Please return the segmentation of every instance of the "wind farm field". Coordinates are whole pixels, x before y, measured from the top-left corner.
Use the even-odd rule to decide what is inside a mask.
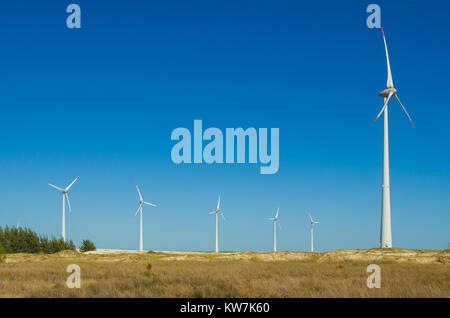
[[[370,250],[340,250],[320,253],[302,252],[253,252],[219,253],[181,252],[144,252],[113,250],[98,250],[94,252],[81,253],[76,251],[66,251],[53,254],[8,254],[5,262],[0,263],[0,297],[206,297],[250,297],[450,297],[450,250],[368,249]],[[78,264],[81,270],[81,288],[70,289],[65,285],[69,275],[66,271],[68,264]],[[369,275],[366,268],[370,264],[378,264],[381,269],[381,288],[368,289],[366,282]]]

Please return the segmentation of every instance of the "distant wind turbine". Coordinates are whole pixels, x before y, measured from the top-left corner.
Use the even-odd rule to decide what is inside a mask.
[[[318,222],[314,221],[310,213],[308,211],[308,214],[310,218],[311,226],[310,230],[311,234],[311,252],[315,251],[314,250],[314,224],[317,224],[321,222]]]
[[[213,211],[208,213],[209,215],[214,214],[215,214],[216,218],[216,229],[215,248],[215,252],[217,253],[219,252],[218,241],[218,215],[220,214],[223,220],[226,221],[225,217],[224,217],[223,213],[220,209],[220,193],[219,193],[217,206],[216,210]]]
[[[68,193],[69,190],[72,186],[78,179],[80,177],[78,177],[64,189],[61,188],[47,182],[48,185],[62,192],[63,198],[62,207],[63,205],[62,216],[62,238],[64,242],[66,241],[65,224],[65,201],[67,200],[68,205],[70,213],[71,216],[71,207],[69,198]]]
[[[269,218],[267,219],[274,222],[274,252],[278,251],[277,250],[276,230],[277,224],[281,231],[281,226],[278,219],[279,212],[279,208],[278,207],[276,213],[275,217],[271,218]]]
[[[380,248],[391,248],[392,246],[391,219],[390,206],[390,192],[389,169],[389,154],[388,131],[388,102],[393,95],[403,109],[412,125],[414,127],[413,121],[405,108],[400,101],[397,95],[397,91],[394,87],[391,72],[388,51],[384,31],[382,28],[382,31],[385,48],[387,64],[387,88],[380,92],[379,95],[384,98],[384,105],[375,120],[376,121],[384,111],[384,132],[383,155],[383,166],[382,189],[382,207],[380,239]]]
[[[142,251],[143,251],[143,206],[144,204],[149,205],[155,207],[158,205],[144,201],[140,192],[137,183],[136,185],[137,191],[139,195],[140,200],[139,202],[139,206],[134,216],[135,217],[140,211],[140,241],[139,250]]]

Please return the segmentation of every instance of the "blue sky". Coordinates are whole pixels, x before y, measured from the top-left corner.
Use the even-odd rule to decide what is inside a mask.
[[[306,210],[321,222],[315,227],[317,250],[377,247],[379,241],[382,159],[382,121],[373,122],[383,103],[378,94],[386,85],[386,65],[381,30],[366,27],[368,1],[169,1],[76,1],[82,8],[82,29],[70,31],[65,25],[67,1],[32,2],[20,0],[3,4],[0,14],[0,106],[0,224],[29,226],[40,233],[57,236],[61,233],[61,195],[44,182],[63,186],[80,176],[70,192],[73,215],[67,218],[67,236],[79,244],[84,237],[93,240],[99,248],[138,249],[139,220],[132,217],[139,204],[134,182],[139,184],[146,200],[160,204],[157,209],[149,207],[144,210],[144,247],[156,250],[213,250],[215,218],[207,214],[215,205],[220,191],[227,222],[220,225],[220,249],[225,250],[272,250],[273,226],[267,219],[280,206],[279,250],[307,250],[309,246],[309,225]],[[395,102],[390,105],[390,145],[392,226],[394,247],[442,249],[450,243],[450,152],[449,103],[447,97],[449,85],[450,3],[431,0],[424,7],[422,1],[378,1],[388,43],[394,82],[400,98],[415,121],[416,129],[412,128],[400,107]],[[171,160],[171,131],[179,126],[193,130],[193,119],[202,119],[204,127],[280,128],[280,169],[276,175],[259,175],[259,165],[174,165]]]

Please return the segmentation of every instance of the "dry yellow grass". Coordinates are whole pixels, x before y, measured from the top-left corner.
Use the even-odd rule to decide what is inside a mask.
[[[245,252],[237,253],[137,253],[83,254],[76,252],[64,252],[52,255],[36,255],[18,254],[8,255],[6,263],[0,264],[0,297],[446,297],[450,297],[450,251],[427,251],[394,249],[386,250],[374,249],[372,250],[344,250],[322,253],[292,252],[264,253]],[[373,263],[381,266],[381,289],[369,289],[366,285],[367,275],[366,266]],[[65,271],[69,264],[78,264],[81,268],[82,284],[80,289],[69,289],[66,285],[66,280],[69,274]],[[148,263],[152,263],[151,270],[146,269]]]

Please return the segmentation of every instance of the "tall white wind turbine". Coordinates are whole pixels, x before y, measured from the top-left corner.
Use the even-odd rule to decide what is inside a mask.
[[[321,222],[318,222],[314,221],[310,213],[308,211],[308,214],[310,218],[311,226],[310,230],[311,234],[311,252],[315,251],[314,250],[314,224],[318,224]]]
[[[278,251],[277,250],[277,242],[276,237],[277,239],[276,233],[277,223],[278,225],[278,226],[281,230],[281,226],[278,219],[279,212],[279,208],[278,207],[276,213],[275,217],[271,218],[269,218],[267,219],[274,222],[274,252]]]
[[[137,191],[139,195],[140,200],[139,202],[139,206],[134,216],[135,217],[140,211],[140,239],[139,250],[142,251],[143,251],[143,205],[149,205],[155,207],[158,205],[144,201],[140,192],[137,183],[136,185]]]
[[[225,217],[224,217],[223,213],[220,209],[220,193],[219,193],[217,206],[216,210],[213,211],[208,213],[209,215],[214,214],[215,214],[216,218],[216,228],[215,247],[215,252],[217,253],[219,252],[218,241],[218,215],[220,214],[223,220],[226,221]]]
[[[62,192],[63,198],[62,207],[63,205],[62,214],[62,238],[64,242],[66,241],[65,224],[65,201],[67,200],[68,205],[70,213],[71,216],[71,207],[69,198],[68,193],[69,190],[72,186],[78,179],[79,177],[76,178],[76,179],[65,188],[64,189],[56,186],[47,182],[48,185]]]
[[[382,27],[382,31],[385,48],[387,64],[387,88],[381,91],[379,95],[384,98],[384,104],[380,112],[374,121],[376,121],[384,111],[384,131],[383,154],[383,166],[382,189],[382,202],[381,221],[380,244],[380,248],[392,248],[391,218],[390,207],[390,197],[389,164],[389,154],[388,131],[388,102],[393,95],[403,109],[412,125],[414,127],[413,121],[405,108],[400,101],[397,95],[397,91],[394,87],[392,77],[388,52],[384,31]]]

